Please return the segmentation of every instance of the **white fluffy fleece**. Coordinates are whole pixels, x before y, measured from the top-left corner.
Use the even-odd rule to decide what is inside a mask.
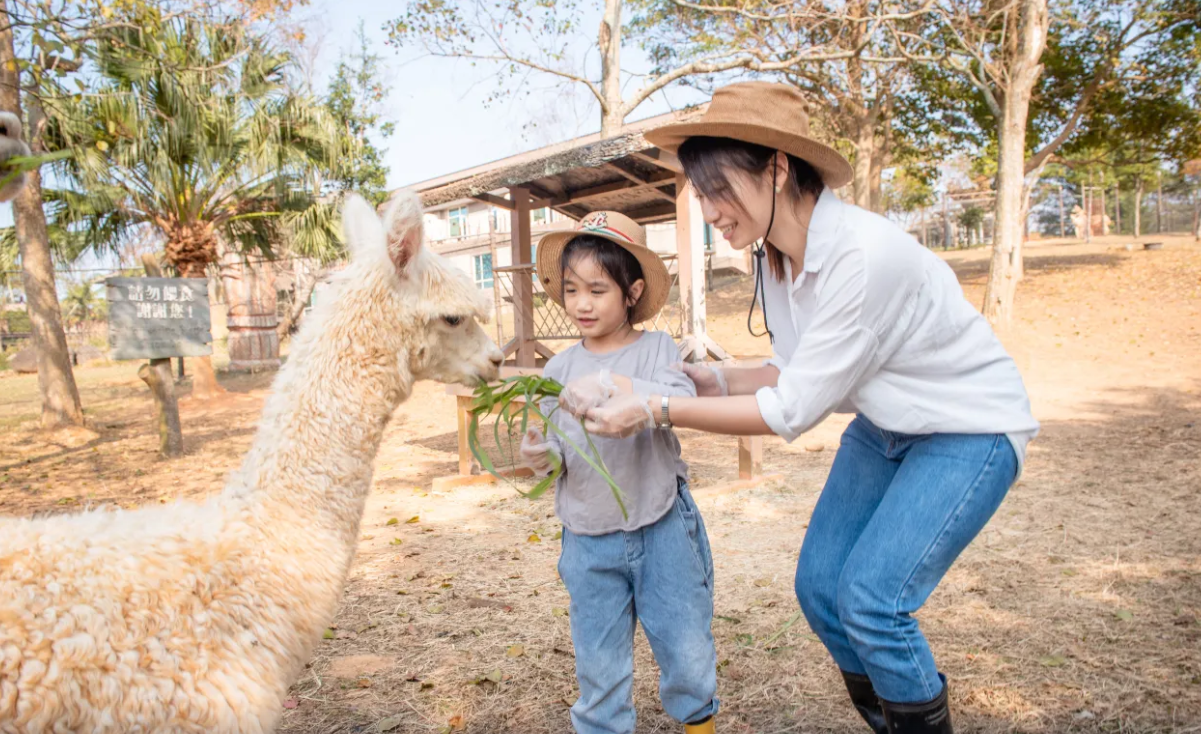
[[[469,383],[493,378],[501,355],[481,327],[489,306],[470,279],[424,247],[420,203],[407,192],[390,203],[382,222],[361,198],[349,196],[344,208],[344,226],[353,257],[318,310],[305,322],[264,410],[253,446],[221,496],[208,502],[126,511],[101,511],[36,519],[0,519],[0,733],[12,733],[270,732],[277,724],[283,697],[333,617],[353,555],[381,434],[395,407],[409,396],[414,379]]]

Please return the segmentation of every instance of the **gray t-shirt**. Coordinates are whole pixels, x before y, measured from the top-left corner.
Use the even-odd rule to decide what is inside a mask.
[[[549,439],[565,462],[565,470],[556,485],[556,512],[567,529],[579,535],[599,535],[619,531],[632,531],[658,521],[672,508],[678,489],[677,478],[687,478],[688,467],[681,458],[680,444],[673,431],[654,427],[626,439],[609,439],[593,435],[592,440],[623,494],[629,517],[625,520],[609,485],[583,458],[552,432]],[[639,393],[675,396],[696,396],[695,386],[685,374],[669,368],[680,361],[678,349],[670,335],[656,331],[644,332],[634,343],[605,354],[594,354],[578,343],[549,359],[543,374],[564,384],[607,368],[611,373],[629,377]],[[587,440],[580,422],[564,409],[558,409],[550,418],[581,449],[588,452]],[[549,401],[542,406],[545,414],[557,403]]]

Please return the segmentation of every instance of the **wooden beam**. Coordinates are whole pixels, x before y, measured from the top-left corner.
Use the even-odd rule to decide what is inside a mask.
[[[658,148],[654,148],[650,150],[632,152],[629,156],[651,164],[674,173],[683,173],[683,168],[677,156],[673,153]]]
[[[652,185],[652,193],[658,198],[674,203],[674,196],[673,196],[662,191],[659,185],[654,185],[658,181],[669,181],[674,182],[675,178],[674,175],[656,178],[647,178],[626,170],[614,162],[605,163],[605,168],[613,171],[633,182],[640,185],[634,188],[640,188],[648,185]]]
[[[489,193],[483,193],[472,196],[472,198],[506,210],[513,211],[514,205],[512,201],[507,199],[502,198]]]
[[[568,193],[565,198],[555,203],[564,204],[574,204],[609,195],[618,192],[626,193],[650,189],[657,189],[675,183],[675,174],[640,183],[629,180],[611,182]]]
[[[622,212],[631,218],[640,223],[655,221],[670,221],[676,216],[675,203],[670,204],[666,202],[655,202],[637,209]]]

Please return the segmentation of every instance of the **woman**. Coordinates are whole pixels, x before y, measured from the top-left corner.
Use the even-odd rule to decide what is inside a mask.
[[[765,366],[754,368],[683,367],[697,385],[697,398],[637,394],[632,382],[613,376],[618,388],[575,403],[589,430],[610,437],[627,436],[647,428],[673,426],[736,435],[778,435],[791,442],[835,411],[857,413],[845,433],[803,541],[795,581],[802,612],[841,669],[853,704],[875,732],[952,732],[945,683],[913,614],[922,606],[957,557],[988,521],[1019,474],[1026,446],[1039,430],[1017,369],[985,321],[966,300],[951,268],[889,221],[839,201],[831,191],[850,181],[852,168],[836,151],[809,138],[803,100],[795,89],[753,81],[721,88],[700,121],[671,125],[645,134],[658,147],[677,153],[708,221],[738,250],[762,240],[757,295],[761,295],[774,355]],[[568,388],[578,393],[597,381],[584,378]]]

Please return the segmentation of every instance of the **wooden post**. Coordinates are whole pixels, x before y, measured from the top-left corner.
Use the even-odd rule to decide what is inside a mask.
[[[533,367],[535,363],[533,311],[533,291],[531,274],[528,270],[513,272],[514,318],[515,337],[517,341],[516,364],[520,367]],[[531,240],[530,194],[528,187],[514,186],[509,191],[514,207],[511,213],[511,256],[515,265],[532,263]]]
[[[456,399],[457,430],[458,440],[458,472],[460,476],[468,476],[472,474],[473,460],[468,442],[468,425],[470,418],[469,412],[474,400],[471,396],[458,395]]]
[[[760,476],[762,472],[763,436],[741,436],[738,441],[738,450],[739,478],[745,480]]]
[[[694,199],[692,190],[683,174],[677,174],[676,219],[675,229],[679,290],[682,310],[683,336],[697,346],[696,338],[705,332],[706,308],[704,290],[699,286],[703,281],[703,221],[698,203]],[[694,358],[703,359],[703,351]],[[691,362],[691,355],[685,355]]]
[[[721,360],[729,359],[725,351],[708,337],[706,326],[704,233],[704,222],[700,204],[683,174],[679,172],[676,176],[676,236],[678,279],[682,312],[683,334],[681,348],[682,358],[686,361],[702,361],[708,356]]]
[[[159,451],[162,456],[169,458],[182,455],[182,432],[177,399],[174,388],[170,358],[153,359],[139,368],[138,375],[150,388],[156,407],[159,436]],[[144,254],[142,260],[147,277],[161,277],[161,269],[151,254]]]
[[[1107,212],[1106,187],[1103,182],[1098,188],[1100,195],[1100,225],[1102,237],[1110,234],[1107,222]]]

